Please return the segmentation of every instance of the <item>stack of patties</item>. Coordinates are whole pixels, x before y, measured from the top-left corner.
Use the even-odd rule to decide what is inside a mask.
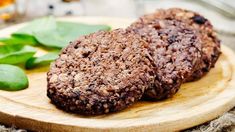
[[[187,81],[193,81],[199,79],[209,71],[215,64],[221,53],[220,46],[220,41],[217,37],[212,25],[209,20],[204,17],[201,15],[195,12],[178,8],[169,8],[171,9],[163,10],[164,9],[158,10],[154,13],[146,15],[140,18],[139,19],[136,23],[140,23],[142,21],[144,24],[151,23],[151,21],[155,21],[156,19],[167,20],[175,20],[180,21],[187,25],[188,28],[191,28],[199,33],[199,37],[202,43],[202,56],[201,61],[199,65],[195,70],[191,77],[187,78],[186,82]],[[136,25],[137,24],[132,24],[132,27]]]
[[[57,60],[52,64],[47,77],[48,85],[47,94],[54,104],[60,108],[69,111],[87,115],[95,115],[118,111],[123,109],[131,105],[142,98],[156,100],[170,97],[176,93],[183,82],[199,79],[213,67],[220,54],[220,44],[214,33],[213,29],[209,21],[196,13],[180,9],[169,9],[167,10],[160,10],[152,14],[146,15],[140,18],[126,29],[117,29],[109,32],[105,31],[100,31],[89,35],[83,36],[79,38],[63,49]]]
[[[145,97],[148,99],[162,99],[170,97],[176,93],[182,83],[186,81],[193,81],[199,79],[209,71],[215,64],[221,52],[220,49],[220,42],[216,36],[213,27],[209,21],[205,18],[197,13],[187,10],[176,8],[172,8],[165,10],[159,10],[154,13],[145,15],[141,17],[135,22],[128,27],[129,30],[132,30],[141,36],[150,46],[149,51],[156,65],[156,74],[155,85],[146,90],[144,98]]]

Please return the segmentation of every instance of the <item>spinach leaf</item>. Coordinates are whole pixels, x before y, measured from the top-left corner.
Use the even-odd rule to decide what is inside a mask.
[[[7,44],[17,44],[15,43],[22,44],[36,44],[38,43],[45,46],[49,47],[62,48],[68,45],[70,41],[72,41],[79,37],[83,35],[86,35],[95,32],[99,30],[108,30],[112,29],[109,26],[105,25],[92,25],[80,23],[65,22],[59,21],[57,22],[54,17],[45,17],[47,18],[36,19],[14,33],[12,34],[12,38],[7,39],[3,39],[2,42],[4,42]],[[24,38],[27,41],[23,41]]]
[[[50,53],[49,53],[39,57],[33,57],[28,60],[25,65],[26,69],[29,69],[40,66],[44,66],[50,64],[50,62],[54,61],[58,56],[58,52],[52,52]]]
[[[51,17],[45,17],[40,19],[36,19],[29,23],[25,26],[14,33],[12,34],[15,35],[27,35],[34,36],[33,33],[44,31],[46,31],[56,29],[56,21],[54,17],[50,16]]]
[[[38,43],[36,39],[34,37],[27,35],[19,34],[15,34],[8,38],[0,38],[0,42],[4,44],[16,44],[31,45],[36,45]]]
[[[24,62],[30,58],[36,53],[36,49],[30,46],[20,45],[1,45],[0,48],[0,64],[16,64]]]
[[[51,47],[62,48],[68,45],[70,41],[72,41],[79,37],[83,35],[85,35],[101,30],[108,30],[112,29],[108,26],[106,25],[91,25],[79,23],[65,22],[60,22],[62,21],[58,22],[57,23],[57,28],[52,30],[36,32],[34,34],[35,38],[43,45]]]
[[[0,89],[4,90],[13,91],[24,89],[28,87],[28,79],[23,70],[18,67],[12,65],[4,64],[0,64]]]
[[[56,22],[54,17],[43,17],[45,18],[37,19],[36,19],[31,22],[30,22],[25,26],[21,28],[17,31],[12,34],[10,38],[1,38],[0,41],[1,42],[5,44],[19,44],[30,45],[34,45],[38,44],[38,41],[35,39],[34,34],[36,32],[47,31],[51,30],[56,29]]]

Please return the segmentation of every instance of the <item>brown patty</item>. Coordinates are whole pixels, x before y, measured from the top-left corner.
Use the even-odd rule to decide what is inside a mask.
[[[58,58],[51,66],[50,70],[47,75],[47,80],[48,84],[47,95],[55,105],[64,110],[87,115],[91,115],[107,113],[122,110],[135,102],[141,98],[144,92],[154,81],[155,76],[151,62],[151,57],[147,50],[148,44],[137,35],[120,29],[109,32],[102,31],[81,37],[62,50]]]
[[[199,79],[209,71],[215,64],[218,58],[221,53],[220,46],[220,41],[217,37],[212,25],[211,24],[207,19],[199,14],[192,11],[176,8],[169,8],[171,9],[163,10],[164,9],[158,10],[152,14],[146,15],[142,17],[143,21],[145,18],[148,22],[149,21],[156,19],[178,20],[187,24],[191,28],[196,29],[199,33],[200,38],[202,41],[202,57],[201,61],[198,66],[195,70],[192,76],[188,77],[185,81],[191,81]]]
[[[200,61],[201,55],[201,42],[196,31],[191,29],[183,23],[179,21],[175,20],[156,19],[152,20],[144,16],[132,24],[128,29],[134,31],[135,33],[140,34],[143,39],[149,44],[149,51],[154,60],[156,76],[154,85],[151,86],[145,93],[145,97],[149,99],[162,99],[170,97],[176,93],[185,78],[187,78],[192,75],[193,71]]]

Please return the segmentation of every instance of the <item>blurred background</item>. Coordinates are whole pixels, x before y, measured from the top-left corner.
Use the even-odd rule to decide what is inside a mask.
[[[59,16],[57,17],[66,16],[107,16],[112,17],[131,18],[135,18],[144,14],[152,12],[159,8],[180,7],[196,11],[202,14],[210,20],[219,34],[220,39],[224,42],[222,43],[231,46],[235,51],[235,44],[231,44],[235,41],[235,0],[0,0],[0,29],[13,24],[19,23],[41,17],[50,15]]]
[[[0,0],[0,28],[7,26],[7,25],[29,20],[39,17],[50,15],[59,16],[104,16],[128,18],[133,18],[137,17],[146,13],[152,12],[159,8],[180,7],[196,11],[204,15],[211,20],[213,24],[218,31],[230,34],[235,34],[235,0]]]

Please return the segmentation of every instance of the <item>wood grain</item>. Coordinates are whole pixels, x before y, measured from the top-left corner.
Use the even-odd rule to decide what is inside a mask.
[[[180,90],[173,98],[162,101],[152,102],[141,101],[126,109],[120,112],[105,115],[86,117],[70,113],[63,112],[52,105],[46,95],[46,75],[47,67],[26,71],[28,75],[30,83],[29,88],[21,91],[14,92],[0,91],[0,122],[9,125],[13,124],[21,128],[40,131],[53,131],[57,132],[68,131],[157,131],[175,131],[184,129],[195,126],[215,118],[232,108],[235,104],[235,54],[228,48],[222,45],[222,54],[215,66],[206,76],[198,81],[183,84]],[[63,18],[63,20],[78,22],[84,22],[102,24],[108,24],[115,28],[127,26],[131,21],[131,20],[108,18],[99,17],[99,18],[80,17],[78,18]],[[20,24],[0,31],[0,37],[6,36],[25,24]],[[36,55],[44,54],[45,51],[41,49]]]

